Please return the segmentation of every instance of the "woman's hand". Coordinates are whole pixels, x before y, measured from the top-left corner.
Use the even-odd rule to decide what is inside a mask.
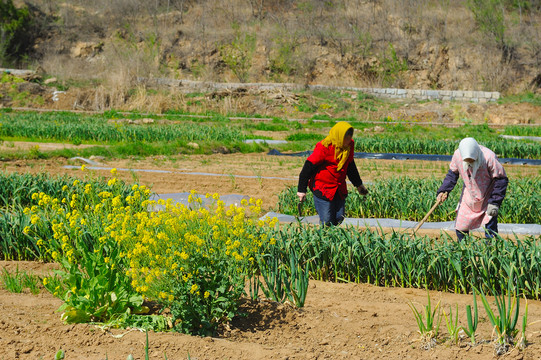
[[[363,186],[365,185],[361,185],[357,187],[357,191],[362,195],[366,195],[368,194],[368,190]]]
[[[440,192],[437,196],[437,201],[441,203],[442,203],[447,199],[448,195],[448,193],[446,192]]]
[[[306,193],[297,192],[297,195],[299,199],[299,202],[304,202],[306,198]]]

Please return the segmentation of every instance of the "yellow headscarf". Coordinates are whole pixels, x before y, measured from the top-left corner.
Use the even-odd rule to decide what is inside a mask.
[[[340,171],[346,162],[349,156],[351,146],[344,147],[343,143],[346,132],[352,127],[349,123],[341,121],[334,125],[331,129],[328,136],[320,142],[326,147],[332,144],[335,148],[335,158],[338,162],[337,171]]]

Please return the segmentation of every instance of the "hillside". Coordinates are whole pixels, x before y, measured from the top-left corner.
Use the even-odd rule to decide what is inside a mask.
[[[456,1],[432,0],[338,0],[334,1],[252,0],[166,0],[147,2],[140,0],[125,0],[112,2],[101,0],[89,2],[70,0],[59,2],[31,0],[25,2],[36,22],[31,52],[16,65],[36,68],[70,86],[105,86],[112,95],[123,97],[127,96],[137,77],[165,77],[206,81],[287,82],[349,86],[395,87],[419,89],[450,89],[500,91],[505,94],[539,90],[541,83],[541,5],[539,1],[483,0]]]

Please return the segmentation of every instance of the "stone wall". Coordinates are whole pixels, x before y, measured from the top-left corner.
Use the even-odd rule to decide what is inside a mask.
[[[463,102],[485,103],[496,101],[501,97],[499,92],[470,91],[454,90],[420,90],[389,88],[370,88],[340,87],[320,85],[303,85],[288,83],[225,83],[203,82],[187,80],[159,79],[151,79],[139,78],[138,81],[152,85],[166,85],[180,88],[183,92],[206,92],[220,90],[228,90],[232,91],[237,90],[301,90],[305,89],[312,90],[327,90],[338,91],[343,90],[361,92],[383,98],[404,99],[427,100],[456,101]]]

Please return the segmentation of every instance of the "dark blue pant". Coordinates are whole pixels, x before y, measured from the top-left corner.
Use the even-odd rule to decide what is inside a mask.
[[[488,238],[493,238],[498,232],[497,216],[495,216],[491,218],[491,219],[485,226],[485,237]],[[464,232],[457,230],[456,229],[456,233],[458,240],[458,241],[462,241],[464,237],[468,235],[469,233],[468,231]]]
[[[332,201],[325,200],[314,196],[314,204],[317,212],[320,218],[320,224],[328,226],[334,225],[338,225],[344,220],[345,204],[345,199],[341,199],[340,195],[336,194]]]

